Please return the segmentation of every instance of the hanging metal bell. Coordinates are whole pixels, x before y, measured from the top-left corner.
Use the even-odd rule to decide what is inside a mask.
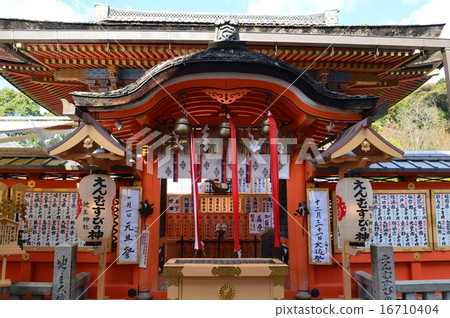
[[[260,133],[263,135],[269,135],[270,131],[269,120],[267,117],[265,120],[263,120],[260,126]]]
[[[231,133],[231,126],[229,122],[227,120],[220,123],[217,128],[217,133],[220,138],[226,138],[230,137]]]
[[[174,133],[180,136],[188,136],[191,131],[191,123],[187,117],[186,116],[182,116],[175,121],[174,129]]]

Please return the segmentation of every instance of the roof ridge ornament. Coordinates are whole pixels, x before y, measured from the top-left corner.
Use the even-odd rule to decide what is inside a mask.
[[[237,20],[233,20],[228,18],[229,19],[220,19],[215,22],[216,27],[215,38],[215,42],[220,42],[229,41],[238,42],[240,41],[239,34],[239,24]]]
[[[128,22],[179,23],[212,24],[218,19],[233,19],[238,20],[243,25],[262,26],[260,25],[283,26],[301,26],[322,25],[338,25],[338,14],[339,10],[327,10],[322,13],[302,15],[294,14],[285,15],[265,14],[229,13],[186,12],[154,11],[148,11],[112,8],[105,4],[97,4],[95,6],[95,22]]]

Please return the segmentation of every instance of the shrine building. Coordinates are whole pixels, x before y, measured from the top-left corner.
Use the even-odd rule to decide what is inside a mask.
[[[23,148],[14,142],[26,137],[0,136],[0,180],[8,189],[17,184],[25,184],[26,216],[20,220],[25,255],[9,255],[6,276],[13,282],[51,282],[55,247],[65,242],[78,245],[76,271],[92,273],[87,298],[97,298],[98,258],[77,235],[76,224],[81,208],[80,179],[93,173],[107,174],[116,184],[112,237],[102,242],[106,250],[105,295],[111,299],[186,299],[206,296],[173,291],[183,275],[185,285],[216,289],[215,280],[224,284],[211,299],[238,299],[247,292],[241,281],[260,286],[251,266],[271,283],[270,299],[313,299],[334,298],[343,294],[342,257],[343,244],[337,226],[336,184],[347,172],[357,172],[370,181],[374,192],[374,231],[372,240],[360,247],[361,254],[351,257],[351,271],[371,271],[369,245],[379,242],[394,246],[396,280],[450,279],[447,268],[450,246],[450,152],[401,151],[373,130],[371,124],[444,68],[449,87],[450,40],[439,37],[445,24],[339,26],[337,9],[314,15],[265,15],[159,12],[123,10],[96,3],[96,21],[81,23],[0,19],[0,74],[20,91],[58,117],[51,121],[31,125],[18,121],[0,132],[22,131],[41,138],[44,148]],[[351,295],[358,298],[357,282],[351,281]],[[212,259],[213,269],[206,274],[205,262]],[[48,138],[59,133],[65,134],[60,139]]]

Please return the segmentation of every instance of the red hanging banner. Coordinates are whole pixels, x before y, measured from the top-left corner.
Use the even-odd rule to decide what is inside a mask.
[[[202,178],[202,156],[203,155],[199,154],[199,161],[197,165],[197,177],[200,182],[201,182]]]
[[[228,139],[226,138],[223,139],[222,156],[222,171],[221,182],[223,183],[227,183],[227,162],[228,144]]]
[[[251,164],[252,160],[251,158],[251,154],[249,154],[247,155],[246,170],[246,183],[251,183],[251,169],[252,165]]]
[[[237,147],[237,143],[236,128],[231,118],[228,118],[231,127],[231,149],[232,179],[231,177],[232,185],[232,189],[233,211],[234,245],[234,251],[239,252],[241,251],[239,239],[239,196],[238,173],[238,164]]]
[[[198,250],[202,249],[200,237],[199,214],[199,200],[198,179],[195,148],[195,138],[194,129],[192,129],[190,139],[190,169],[191,179],[192,195],[191,193],[192,198],[194,218],[194,228],[195,232],[194,233],[195,237],[194,242],[194,249]]]
[[[271,179],[273,202],[273,210],[274,232],[274,247],[280,247],[279,210],[279,178],[278,155],[278,146],[277,129],[277,125],[275,120],[273,116],[269,112],[269,121],[270,135],[269,133],[270,141],[270,161]]]
[[[173,182],[178,182],[178,150],[176,149],[174,149],[173,160]]]

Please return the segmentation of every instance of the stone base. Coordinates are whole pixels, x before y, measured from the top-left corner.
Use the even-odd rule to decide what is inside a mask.
[[[0,287],[7,287],[11,286],[11,280],[9,279],[1,279],[0,282]]]
[[[136,300],[151,300],[153,299],[153,295],[149,294],[149,292],[147,291],[139,291],[138,296],[137,294]]]
[[[299,291],[295,296],[296,299],[299,300],[309,300],[313,297],[311,295],[308,291],[304,290],[303,291]]]

